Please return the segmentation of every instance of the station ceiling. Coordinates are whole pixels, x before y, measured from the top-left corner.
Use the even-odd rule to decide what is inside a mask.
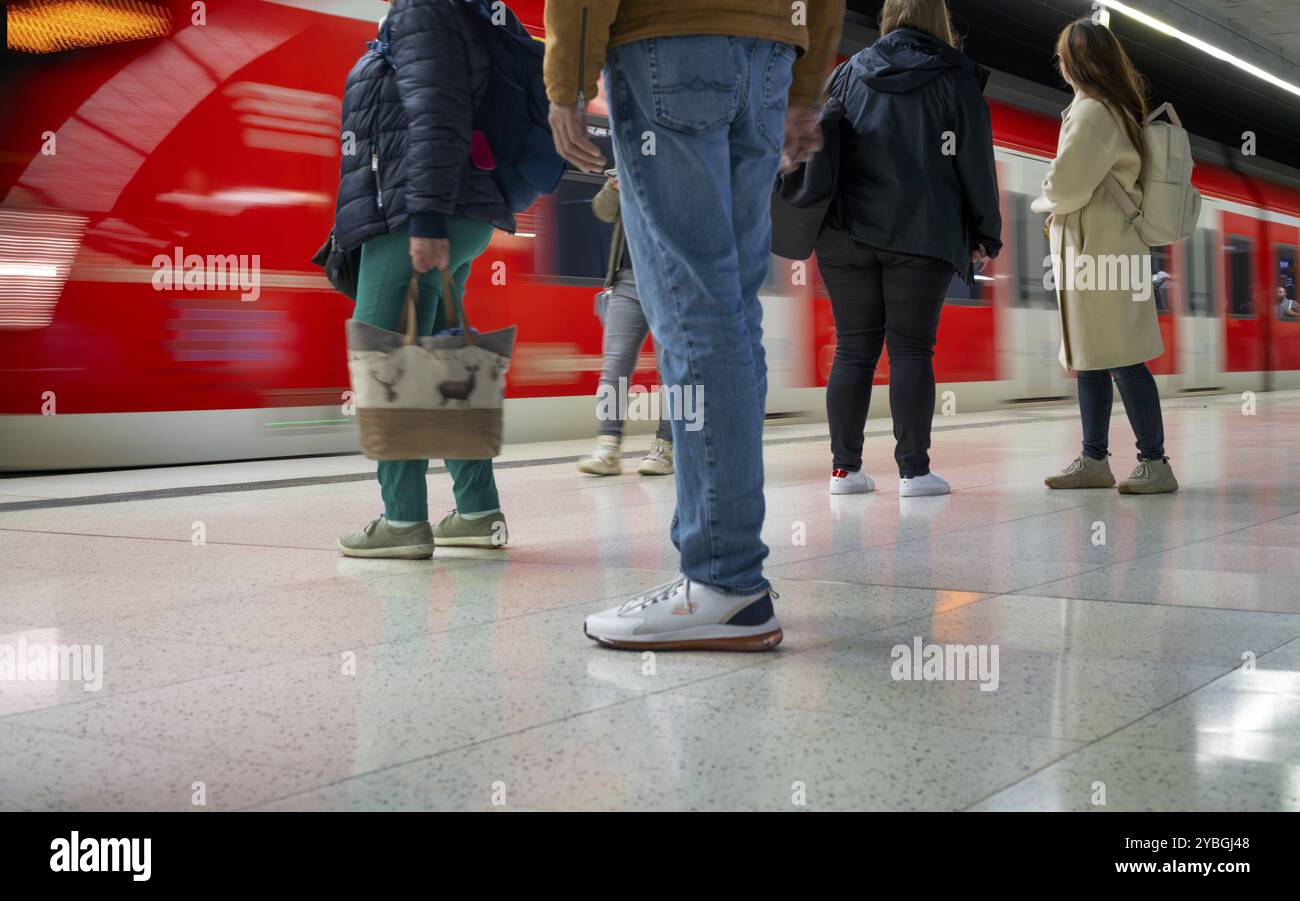
[[[1149,79],[1155,102],[1172,101],[1189,131],[1229,147],[1241,147],[1243,132],[1254,132],[1259,156],[1300,169],[1300,97],[1159,31],[1114,12],[1110,23],[1136,64]],[[1052,63],[1052,48],[1059,30],[1070,20],[1091,14],[1092,0],[949,0],[955,27],[964,40],[964,50],[985,66],[1053,88],[1066,89]],[[1292,83],[1300,85],[1300,0],[1126,0],[1127,4],[1178,26]],[[850,22],[875,28],[883,0],[848,0]]]

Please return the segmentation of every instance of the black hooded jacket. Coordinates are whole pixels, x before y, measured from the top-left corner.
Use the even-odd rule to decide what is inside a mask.
[[[415,237],[445,237],[448,214],[484,220],[513,233],[516,220],[489,171],[477,168],[469,155],[475,114],[488,88],[490,57],[468,9],[448,0],[394,0],[378,40],[359,60],[346,80],[342,110],[343,152],[335,218],[335,238],[339,247],[349,251],[371,237],[408,228]]]
[[[831,76],[827,94],[844,106],[837,194],[829,225],[846,229],[856,241],[876,249],[946,260],[968,280],[971,275],[970,252],[980,243],[991,257],[1001,249],[999,200],[989,110],[981,94],[989,72],[949,44],[915,29],[899,27],[840,65]]]

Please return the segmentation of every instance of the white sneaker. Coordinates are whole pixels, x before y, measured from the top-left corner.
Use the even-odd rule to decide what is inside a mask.
[[[921,476],[910,478],[900,478],[899,485],[899,497],[913,497],[943,495],[951,493],[949,483],[932,472]]]
[[[875,482],[861,470],[852,472],[840,469],[834,469],[829,483],[829,494],[834,495],[840,495],[872,492],[875,488]]]
[[[672,445],[670,440],[655,438],[650,449],[639,465],[638,470],[639,474],[648,476],[673,474],[674,468]]]
[[[596,448],[592,455],[579,461],[577,467],[580,471],[588,474],[604,476],[621,474],[621,440],[618,436],[608,435],[600,435],[598,439]]]
[[[738,596],[680,577],[674,581],[636,595],[621,605],[587,617],[584,626],[585,635],[602,644],[621,649],[753,651],[768,650],[781,642],[783,634],[772,606],[775,591],[766,591],[756,596]]]

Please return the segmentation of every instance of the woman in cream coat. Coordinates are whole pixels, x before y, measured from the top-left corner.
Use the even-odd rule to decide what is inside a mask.
[[[1148,494],[1175,491],[1178,486],[1163,450],[1163,426],[1157,386],[1145,362],[1161,355],[1164,349],[1158,329],[1149,251],[1102,181],[1111,174],[1135,204],[1140,203],[1140,124],[1146,115],[1144,83],[1111,30],[1087,19],[1070,23],[1059,36],[1056,49],[1061,73],[1076,95],[1064,113],[1056,157],[1031,208],[1046,213],[1062,329],[1061,364],[1075,370],[1083,430],[1082,452],[1065,470],[1044,480],[1050,488],[1108,488],[1117,485],[1109,466],[1108,435],[1115,380],[1137,440],[1138,463],[1132,474],[1117,486],[1122,494]]]

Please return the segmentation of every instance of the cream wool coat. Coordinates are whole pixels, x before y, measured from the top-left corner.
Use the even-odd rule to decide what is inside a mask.
[[[1113,174],[1135,204],[1140,204],[1139,156],[1115,115],[1100,101],[1079,94],[1065,111],[1055,159],[1043,181],[1041,195],[1030,205],[1034,211],[1051,214],[1050,250],[1058,264],[1057,295],[1062,327],[1061,364],[1070,370],[1102,370],[1140,363],[1160,356],[1164,349],[1157,322],[1149,250],[1101,182],[1107,173]],[[1115,269],[1106,261],[1118,255],[1137,259],[1138,267],[1116,288]],[[1083,285],[1082,261],[1092,260],[1094,281],[1090,289]],[[1069,272],[1072,256],[1077,263],[1075,284],[1071,286]],[[1100,275],[1106,270],[1111,274],[1103,285]],[[1134,294],[1149,294],[1146,300],[1134,300]]]

